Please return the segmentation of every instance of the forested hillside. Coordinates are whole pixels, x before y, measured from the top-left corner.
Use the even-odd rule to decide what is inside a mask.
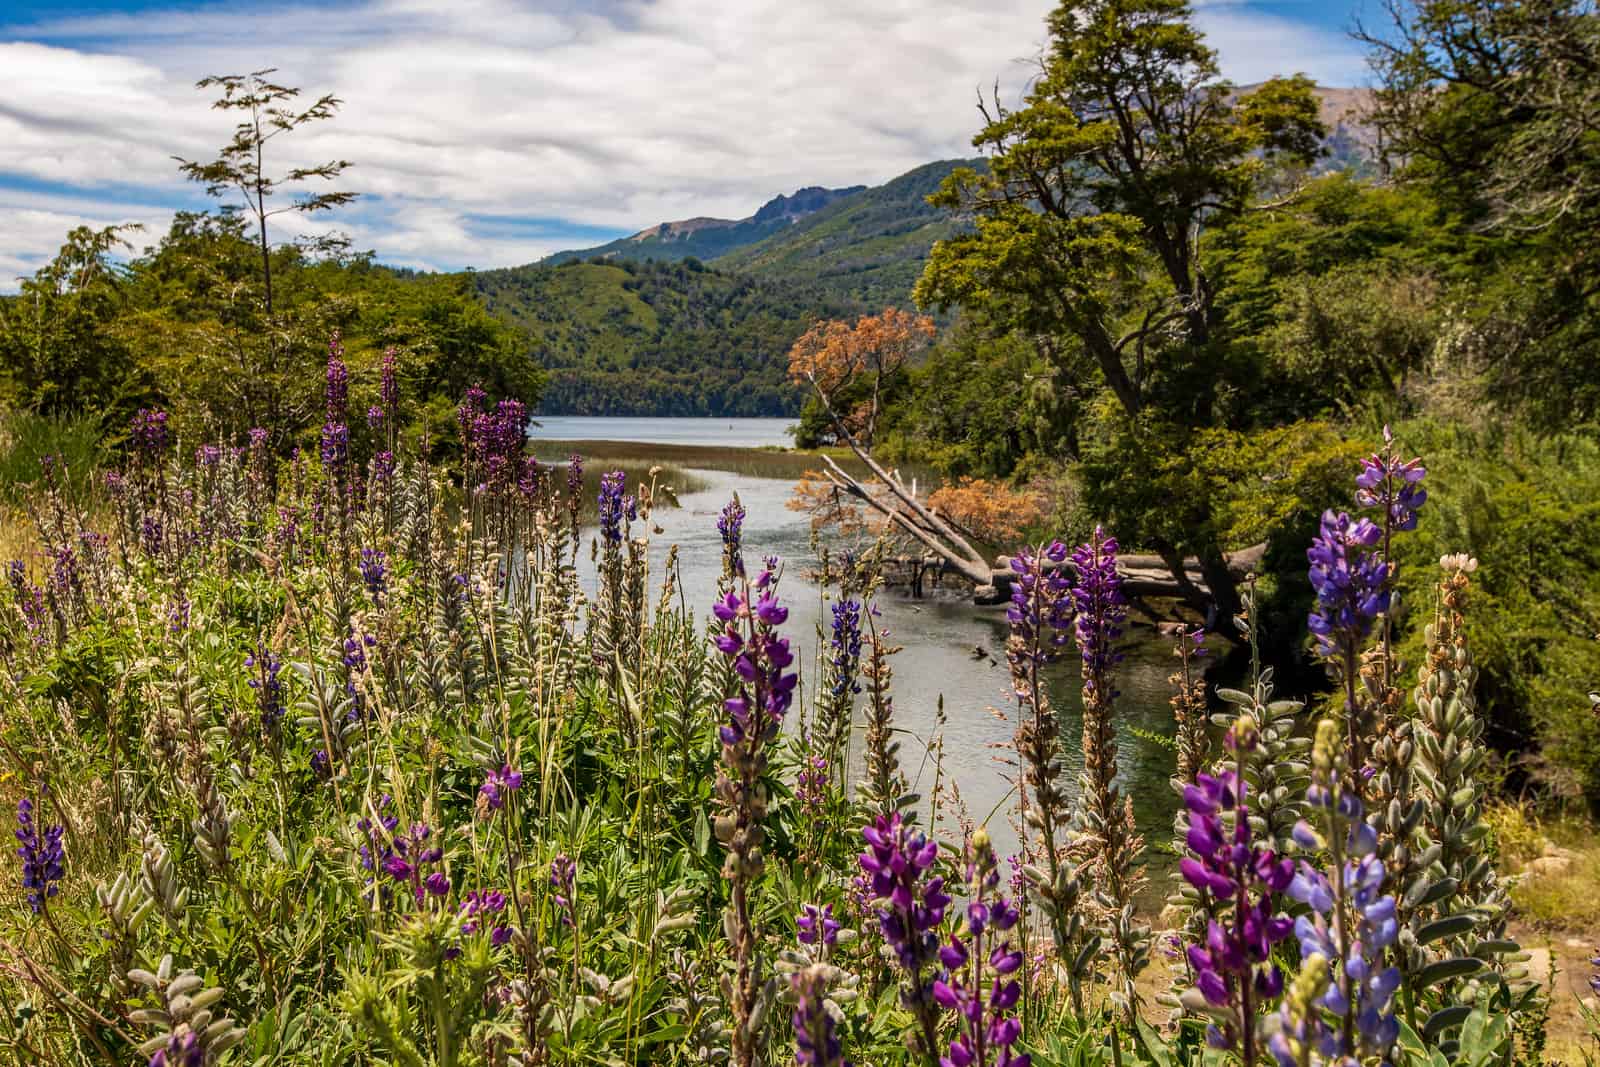
[[[668,263],[575,261],[477,273],[474,284],[492,312],[524,333],[528,355],[550,372],[543,411],[592,414],[711,415],[780,415],[798,410],[799,393],[785,378],[784,353],[815,317],[848,313],[848,305],[813,287],[731,275],[690,260]]]
[[[935,241],[959,233],[964,224],[925,199],[960,162],[943,161],[918,168],[883,185],[858,191],[811,189],[771,201],[749,219],[736,223],[708,219],[674,223],[582,253],[562,253],[541,264],[477,273],[474,284],[492,312],[523,332],[526,353],[551,375],[542,410],[552,413],[670,415],[776,415],[796,412],[801,394],[786,379],[783,357],[794,340],[816,319],[911,303],[911,290]],[[712,250],[748,240],[753,232],[767,235],[705,264],[685,250]]]
[[[832,297],[873,309],[906,304],[934,242],[961,232],[965,223],[926,201],[948,174],[962,165],[982,166],[981,161],[946,160],[924,165],[887,183],[844,198],[760,242],[732,252],[714,261],[718,268],[760,277],[812,284]]]

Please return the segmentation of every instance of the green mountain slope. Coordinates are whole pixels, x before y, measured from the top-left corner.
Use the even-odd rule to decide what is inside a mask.
[[[737,276],[713,270],[692,259],[678,262],[578,261],[478,272],[473,281],[491,312],[525,332],[529,355],[551,373],[541,409],[547,413],[729,416],[790,414],[798,409],[800,394],[785,378],[787,350],[816,317],[847,314],[851,309],[812,287]]]
[[[729,252],[712,262],[717,269],[811,285],[842,302],[873,310],[889,305],[910,306],[910,294],[933,243],[958,232],[963,224],[942,209],[933,208],[925,201],[948,173],[960,166],[983,167],[983,161],[946,160],[921,166],[887,183],[841,199],[757,243]]]

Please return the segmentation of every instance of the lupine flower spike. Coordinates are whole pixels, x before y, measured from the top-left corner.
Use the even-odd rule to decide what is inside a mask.
[[[51,826],[41,833],[34,814],[34,802],[24,797],[18,804],[15,836],[19,843],[16,853],[22,862],[22,881],[29,907],[36,916],[46,910],[48,900],[58,892],[58,884],[64,875],[64,828],[59,825]]]
[[[1200,773],[1183,794],[1189,817],[1187,844],[1191,854],[1180,862],[1181,875],[1202,894],[1202,902],[1215,915],[1207,924],[1204,943],[1189,946],[1186,954],[1196,977],[1196,988],[1182,999],[1187,1007],[1207,1013],[1216,1021],[1207,1033],[1213,1047],[1236,1050],[1247,1067],[1256,1061],[1258,1007],[1282,992],[1282,973],[1271,961],[1272,947],[1290,934],[1292,922],[1278,911],[1278,897],[1289,887],[1294,873],[1293,863],[1253,844],[1243,769],[1258,741],[1255,721],[1246,713],[1236,719],[1225,740],[1237,764],[1215,776]]]
[[[932,994],[938,1005],[956,1014],[956,1035],[940,1064],[964,1067],[1029,1067],[1031,1057],[1012,1048],[1021,1033],[1021,1021],[1014,1013],[1022,992],[1017,973],[1023,964],[1023,952],[1005,935],[1017,925],[1020,915],[1016,905],[1002,893],[996,861],[987,831],[981,828],[973,832],[967,843],[967,886],[969,899],[960,932],[953,934],[940,951],[944,974],[932,984]]]
[[[944,879],[931,873],[938,856],[938,844],[911,828],[899,812],[880,817],[861,831],[868,847],[860,856],[860,866],[868,876],[882,937],[902,971],[901,1000],[917,1019],[924,1052],[931,1057],[939,1045],[937,1005],[933,995],[934,970],[939,950],[939,931],[951,899],[944,891]]]

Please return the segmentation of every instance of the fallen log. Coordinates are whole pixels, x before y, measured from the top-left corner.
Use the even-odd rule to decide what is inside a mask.
[[[829,396],[818,388],[817,394],[834,424],[837,435],[863,463],[884,492],[875,494],[826,454],[822,474],[837,490],[857,499],[883,517],[887,524],[912,538],[942,561],[938,573],[957,573],[974,585],[974,600],[982,605],[1007,601],[1014,577],[1009,558],[1003,556],[991,564],[953,520],[919,499],[914,485],[908,488],[894,471],[886,470],[850,432],[832,406]],[[1208,629],[1217,626],[1218,599],[1204,578],[1204,568],[1197,558],[1179,560],[1174,553],[1162,555],[1130,555],[1118,559],[1125,594],[1131,598],[1172,597],[1204,610]],[[1262,543],[1224,557],[1227,574],[1237,581],[1258,569],[1266,547]],[[1046,565],[1071,569],[1070,562]],[[1231,626],[1223,630],[1231,637],[1235,636]],[[1230,614],[1237,606],[1222,609]]]
[[[1131,554],[1118,557],[1119,573],[1122,578],[1124,593],[1131,597],[1161,597],[1184,598],[1188,593],[1159,555],[1150,554]],[[1011,557],[999,556],[989,582],[975,587],[974,600],[981,604],[995,604],[1008,600],[1015,573],[1011,568]],[[1267,546],[1261,543],[1224,556],[1229,573],[1240,580],[1259,569]],[[1199,561],[1192,556],[1183,560],[1183,569],[1189,585],[1205,593],[1210,592],[1203,579]],[[1062,570],[1074,575],[1075,569],[1069,559],[1058,564],[1047,560],[1043,569],[1051,572]]]

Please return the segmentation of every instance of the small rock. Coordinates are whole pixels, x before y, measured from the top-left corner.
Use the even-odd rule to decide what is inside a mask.
[[[1546,855],[1538,858],[1529,863],[1528,872],[1544,877],[1566,874],[1572,866],[1572,860],[1570,856],[1555,855]]]
[[[1589,946],[1588,942],[1578,938],[1569,938],[1564,941],[1567,948],[1581,950],[1587,950]]]

